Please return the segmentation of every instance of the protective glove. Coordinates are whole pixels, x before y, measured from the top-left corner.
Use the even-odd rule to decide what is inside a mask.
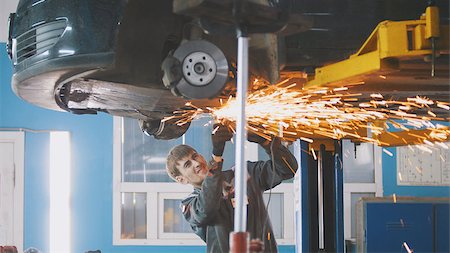
[[[213,130],[217,128],[218,126],[218,128],[211,136],[213,147],[213,155],[216,156],[222,156],[224,151],[225,145],[226,142],[230,140],[233,136],[233,133],[229,130],[227,126],[218,123],[213,125]]]

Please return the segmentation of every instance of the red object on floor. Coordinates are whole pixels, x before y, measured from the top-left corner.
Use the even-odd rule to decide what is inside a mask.
[[[0,246],[0,253],[18,253],[17,248],[14,246]]]

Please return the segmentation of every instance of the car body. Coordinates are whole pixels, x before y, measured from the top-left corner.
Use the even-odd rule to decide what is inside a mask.
[[[198,23],[208,12],[201,12],[188,15],[175,9],[190,7],[185,5],[220,6],[228,1],[206,0],[202,1],[140,0],[20,0],[16,13],[11,13],[8,48],[14,67],[12,88],[18,96],[31,103],[45,108],[81,114],[101,112],[138,119],[146,132],[158,138],[169,139],[178,137],[186,131],[188,124],[179,126],[170,121],[160,121],[178,110],[189,107],[185,102],[190,101],[198,107],[217,106],[219,97],[227,97],[235,92],[236,43],[235,34],[220,28],[205,32],[207,25]],[[287,9],[281,3],[289,2],[290,14],[289,19],[284,20],[285,26],[274,33],[252,34],[250,48],[250,73],[252,77],[264,79],[269,83],[276,83],[284,73],[294,71],[307,73],[313,71],[315,67],[346,58],[360,46],[377,23],[385,19],[416,19],[426,6],[425,2],[414,5],[407,1],[362,1],[300,0],[284,1],[254,0],[249,2],[266,9],[258,10],[247,8],[247,12],[264,16],[270,8]],[[187,74],[171,73],[173,67],[196,50],[206,52],[214,58],[217,73],[221,72],[222,78],[211,77],[210,84],[187,84],[184,92],[179,84]],[[216,7],[211,15],[222,15],[224,10]],[[448,8],[448,1],[437,1],[443,4],[443,9]]]

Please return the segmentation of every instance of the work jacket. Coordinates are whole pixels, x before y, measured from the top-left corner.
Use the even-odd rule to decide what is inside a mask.
[[[210,162],[211,166],[210,172],[206,177],[202,184],[201,188],[196,188],[187,198],[182,201],[181,207],[185,218],[189,223],[194,232],[207,244],[207,252],[215,253],[222,252],[229,253],[229,235],[234,229],[234,209],[233,205],[234,199],[234,169],[222,171],[222,163],[218,163]],[[263,192],[276,186],[285,180],[293,177],[298,166],[295,158],[286,147],[280,145],[272,148],[274,151],[273,158],[275,167],[272,166],[272,160],[252,162],[247,162],[248,177],[247,184],[248,207],[247,210],[247,230],[250,234],[250,239],[254,239],[258,238],[264,242],[265,252],[277,252],[277,248],[271,224],[265,206],[262,196]],[[266,150],[269,154],[271,150]]]

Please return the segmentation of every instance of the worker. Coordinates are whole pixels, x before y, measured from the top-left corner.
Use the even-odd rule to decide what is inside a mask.
[[[208,166],[204,157],[193,148],[187,145],[179,145],[173,148],[168,154],[166,168],[170,177],[178,183],[191,185],[195,188],[192,193],[182,201],[181,207],[183,215],[190,225],[192,229],[207,245],[207,252],[224,252],[229,253],[229,234],[233,231],[234,221],[234,169],[222,171],[224,144],[231,139],[233,135],[226,126],[220,124],[213,126],[219,129],[211,135],[213,146],[212,158]],[[298,166],[295,158],[286,147],[282,145],[279,138],[274,138],[270,141],[249,132],[247,140],[259,143],[274,160],[251,162],[247,161],[248,179],[247,194],[248,198],[247,205],[248,209],[247,228],[251,239],[260,238],[264,243],[265,252],[277,252],[276,243],[268,214],[263,199],[263,192],[276,186],[285,180],[293,177]]]

